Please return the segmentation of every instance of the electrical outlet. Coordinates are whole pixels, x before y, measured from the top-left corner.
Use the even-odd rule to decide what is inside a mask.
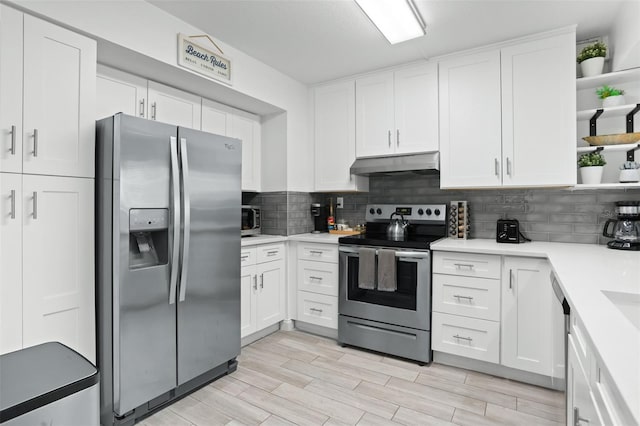
[[[341,209],[343,208],[343,197],[337,197],[336,202],[336,208]]]

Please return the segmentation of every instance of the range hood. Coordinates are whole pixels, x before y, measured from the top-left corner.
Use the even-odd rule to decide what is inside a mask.
[[[425,153],[406,155],[382,157],[366,158],[356,159],[350,168],[350,173],[356,175],[366,176],[382,174],[414,173],[421,174],[439,174],[439,151]]]

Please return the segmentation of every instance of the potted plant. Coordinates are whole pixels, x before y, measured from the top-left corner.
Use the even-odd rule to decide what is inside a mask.
[[[622,183],[631,183],[640,181],[640,163],[632,161],[627,161],[620,166],[620,172],[619,181]]]
[[[602,101],[602,104],[604,108],[621,105],[624,105],[625,101],[624,96],[624,90],[619,89],[605,85],[597,89],[596,93]]]
[[[596,42],[583,48],[577,58],[577,62],[580,64],[583,77],[588,77],[602,74],[604,64],[604,60],[607,50],[607,46],[601,42]]]
[[[598,151],[594,152],[586,153],[580,156],[578,162],[582,183],[591,185],[600,183],[602,178],[603,167],[606,163],[605,159]]]

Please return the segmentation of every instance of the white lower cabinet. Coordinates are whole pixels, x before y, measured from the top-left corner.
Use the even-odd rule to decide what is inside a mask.
[[[501,326],[502,330],[501,363],[506,366],[547,376],[552,376],[554,349],[564,345],[563,340],[557,341],[553,340],[554,315],[562,315],[555,307],[556,300],[549,279],[551,268],[546,259],[505,256],[503,260],[503,272]]]
[[[296,270],[297,280],[297,295],[296,299],[297,311],[296,320],[337,330],[338,321],[338,245],[329,243],[324,244],[300,242],[297,248]]]
[[[284,319],[285,305],[285,278],[286,274],[284,256],[284,243],[257,246],[243,247],[241,251],[241,337],[245,337],[279,322]]]
[[[519,370],[554,378],[562,378],[564,374],[564,363],[562,334],[554,332],[554,328],[562,327],[562,312],[558,308],[549,279],[551,270],[547,259],[455,252],[435,252],[433,258],[433,330],[432,345],[434,350],[489,362]]]
[[[603,425],[602,420],[589,384],[589,378],[584,367],[579,360],[574,339],[569,334],[568,347],[568,358],[567,396],[567,425],[583,425],[596,426]]]
[[[0,352],[4,353],[18,348],[31,346],[49,341],[58,341],[76,350],[95,363],[94,215],[94,180],[88,179],[30,175],[1,175],[2,195],[1,199],[3,216],[1,229],[2,239],[1,302],[2,334]]]

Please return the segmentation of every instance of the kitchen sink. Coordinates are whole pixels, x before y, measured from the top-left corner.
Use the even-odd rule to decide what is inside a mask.
[[[618,309],[635,327],[640,332],[640,294],[610,291],[603,291],[602,292]]]

